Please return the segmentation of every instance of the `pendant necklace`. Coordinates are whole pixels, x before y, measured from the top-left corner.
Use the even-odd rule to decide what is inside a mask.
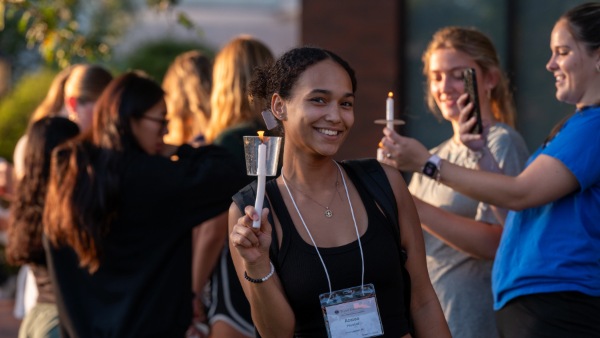
[[[336,174],[335,191],[332,197],[327,206],[325,206],[320,203],[314,199],[308,194],[305,193],[296,187],[291,185],[290,183],[290,185],[293,189],[299,192],[311,200],[318,205],[325,209],[324,214],[324,216],[328,218],[332,218],[334,214],[333,213],[333,212],[329,207],[332,203],[336,195],[339,194],[339,193],[337,188],[339,180],[338,182],[339,177],[337,172]],[[284,176],[282,172],[282,176],[285,183],[286,180]]]

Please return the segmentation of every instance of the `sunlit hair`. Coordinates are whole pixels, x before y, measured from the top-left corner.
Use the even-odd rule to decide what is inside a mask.
[[[484,74],[488,74],[495,71],[499,76],[499,80],[496,86],[491,90],[490,97],[492,112],[496,120],[505,123],[510,126],[515,127],[515,105],[507,76],[501,69],[499,58],[494,45],[488,37],[474,28],[470,28],[453,26],[449,26],[439,30],[434,34],[432,39],[429,43],[422,57],[423,66],[423,73],[427,79],[425,91],[427,105],[432,112],[439,114],[439,109],[436,104],[434,98],[429,89],[431,80],[429,75],[430,67],[429,63],[432,55],[435,51],[442,49],[453,49],[466,54],[472,58],[474,62],[478,65]]]
[[[104,89],[112,79],[112,75],[104,68],[98,65],[79,64],[73,66],[70,74],[65,83],[64,96],[67,97],[75,97],[79,103],[84,103],[96,101]]]
[[[265,66],[259,69],[256,74],[254,79],[250,85],[250,95],[255,99],[261,99],[265,105],[261,108],[270,110],[271,98],[277,92],[283,99],[287,100],[291,99],[293,87],[300,76],[307,68],[324,60],[332,60],[341,66],[347,73],[351,81],[352,87],[352,92],[355,93],[357,88],[357,82],[354,71],[346,61],[333,52],[324,49],[313,47],[298,47],[290,50],[281,56],[274,64]]]
[[[131,120],[141,118],[145,112],[163,100],[164,93],[159,84],[142,74],[135,72],[128,72],[113,80],[101,95],[95,106],[93,127],[90,133],[77,140],[58,147],[53,156],[44,219],[44,229],[54,246],[69,245],[77,253],[80,265],[93,273],[99,268],[101,261],[102,249],[99,245],[101,237],[109,231],[109,225],[117,217],[120,186],[119,175],[125,162],[132,152],[142,152],[131,129]]]
[[[212,83],[212,61],[200,51],[194,50],[178,55],[168,69],[163,79],[162,86],[166,93],[167,115],[169,121],[169,133],[164,137],[165,143],[179,145],[190,142],[197,136],[206,130],[210,116],[210,95]]]
[[[37,121],[46,116],[56,116],[60,114],[64,106],[64,102],[65,96],[64,92],[65,84],[73,68],[73,66],[61,70],[53,79],[45,97],[35,110],[31,116],[30,123]]]
[[[47,116],[40,119],[32,124],[28,129],[27,134],[28,140],[26,144],[24,158],[24,175],[18,184],[15,197],[11,204],[11,208],[8,232],[8,242],[6,250],[6,256],[9,263],[16,265],[32,263],[45,265],[45,256],[42,244],[42,219],[49,175],[51,153],[54,148],[68,139],[76,136],[80,132],[77,124],[63,117],[51,117]]]
[[[237,124],[254,120],[262,121],[260,113],[263,103],[250,101],[247,88],[257,67],[272,63],[274,58],[272,53],[266,45],[251,36],[240,36],[229,42],[216,56],[213,71],[213,89],[211,95],[211,116],[209,126],[205,135],[207,142],[211,142],[225,129]]]
[[[105,69],[99,65],[77,64],[61,70],[54,78],[43,101],[38,106],[32,115],[30,124],[46,116],[59,116],[63,110],[65,98],[70,96],[75,97],[81,102],[93,102],[99,97],[102,91],[112,79],[112,75]]]

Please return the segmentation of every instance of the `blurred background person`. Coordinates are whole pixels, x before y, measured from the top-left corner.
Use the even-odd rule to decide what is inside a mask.
[[[452,124],[453,136],[431,150],[433,167],[437,169],[437,158],[465,167],[515,176],[520,173],[527,159],[528,151],[524,140],[514,128],[515,109],[507,77],[501,69],[499,58],[491,40],[476,29],[452,26],[443,28],[436,32],[423,55],[423,73],[426,78],[426,99],[430,109]],[[429,176],[422,173],[413,175],[409,187],[415,201],[424,233],[427,263],[430,278],[441,303],[453,337],[460,338],[497,337],[491,289],[491,269],[501,235],[507,211],[469,197],[437,182],[438,172],[428,172]],[[458,98],[465,93],[463,71],[467,68],[474,68],[477,77],[479,108],[487,141],[486,145],[477,151],[473,151],[460,142],[460,132]],[[394,148],[400,137],[396,132],[386,128],[383,141],[384,151],[388,155],[383,162],[397,167],[394,157],[397,152]]]
[[[179,145],[196,141],[203,141],[204,135],[210,116],[210,94],[212,86],[212,60],[199,50],[193,50],[182,53],[176,57],[167,70],[163,79],[162,86],[166,93],[165,98],[167,106],[167,117],[169,121],[169,132],[164,138],[166,144]]]
[[[78,124],[82,133],[86,133],[92,128],[93,112],[95,103],[104,89],[112,79],[112,75],[103,67],[99,65],[87,64],[77,64],[72,67],[70,74],[65,82],[64,95],[64,104],[69,118]]]
[[[188,144],[198,146],[204,144],[204,135],[210,115],[210,93],[212,85],[212,61],[200,51],[192,50],[178,55],[170,65],[163,79],[162,86],[165,92],[165,98],[169,123],[169,133],[163,136],[164,143],[177,145]],[[199,226],[194,227],[193,236],[192,281],[194,296],[194,304],[193,323],[187,333],[188,337],[203,337],[208,336],[210,330],[205,305],[207,297],[205,291],[212,272],[220,255],[223,237],[222,230],[226,225],[226,215],[210,219]]]
[[[216,54],[213,71],[213,87],[211,95],[211,118],[206,134],[206,141],[226,148],[233,156],[237,174],[243,182],[239,189],[257,178],[246,174],[243,136],[256,136],[259,130],[267,131],[261,113],[263,102],[256,102],[249,99],[248,86],[257,68],[273,62],[274,58],[270,49],[262,42],[251,36],[243,35],[231,40]],[[211,280],[211,297],[208,315],[213,337],[254,337],[254,330],[249,305],[237,278],[227,243],[228,226],[226,219],[220,231],[222,236],[219,249],[220,257]]]
[[[137,72],[127,72],[112,81],[100,97],[94,112],[94,123],[90,132],[60,147],[53,158],[44,217],[45,246],[49,268],[55,288],[63,337],[117,336],[122,337],[156,336],[161,337],[183,337],[192,320],[192,227],[226,212],[234,190],[241,184],[227,151],[215,146],[192,147],[186,144],[179,147],[165,144],[162,137],[167,133],[166,107],[163,90],[158,83]]]
[[[30,125],[45,117],[58,116],[68,118],[78,123],[80,129],[83,133],[91,128],[91,120],[95,102],[112,78],[111,73],[100,65],[84,64],[77,64],[64,69],[57,74],[50,85],[47,95],[33,113],[30,119]],[[17,318],[23,318],[28,310],[33,307],[38,296],[34,277],[26,264],[21,267],[17,280],[17,288],[14,313]],[[24,174],[25,152],[27,141],[27,133],[19,139],[13,155],[15,178],[17,182]]]
[[[7,260],[10,264],[17,265],[27,264],[34,275],[37,297],[36,303],[25,316],[20,328],[19,337],[26,338],[60,337],[58,325],[58,311],[56,306],[53,288],[47,268],[46,259],[42,242],[42,220],[50,166],[51,151],[62,142],[79,134],[79,129],[77,124],[63,117],[52,117],[46,116],[33,123],[28,130],[24,158],[24,173],[17,186],[15,198],[11,204],[8,234],[8,243],[6,251]]]
[[[237,165],[245,171],[245,162],[243,142],[243,136],[255,136],[258,130],[267,130],[261,114],[263,103],[250,100],[248,93],[248,85],[251,81],[257,67],[273,62],[274,57],[269,47],[259,40],[249,35],[242,35],[233,39],[222,48],[215,58],[213,70],[213,89],[211,93],[211,116],[208,128],[206,132],[206,142],[220,145],[226,148],[234,155]],[[253,177],[246,176],[248,182],[253,181]]]

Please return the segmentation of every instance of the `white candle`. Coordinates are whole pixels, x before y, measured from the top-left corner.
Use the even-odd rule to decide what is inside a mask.
[[[386,124],[387,128],[394,130],[394,103],[393,94],[394,93],[390,92],[388,93],[388,97],[386,100]]]
[[[253,228],[260,228],[261,220],[261,216],[263,207],[263,203],[265,191],[266,173],[266,145],[262,142],[258,147],[258,163],[257,172],[258,178],[257,191],[255,205],[255,209],[258,213],[259,219],[253,222]]]

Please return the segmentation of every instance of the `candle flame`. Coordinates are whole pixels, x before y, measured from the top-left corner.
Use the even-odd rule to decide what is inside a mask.
[[[388,94],[389,99],[390,98],[393,98],[393,92],[390,91]]]
[[[257,131],[258,136],[261,142],[262,143],[263,143],[263,139],[264,131]]]

